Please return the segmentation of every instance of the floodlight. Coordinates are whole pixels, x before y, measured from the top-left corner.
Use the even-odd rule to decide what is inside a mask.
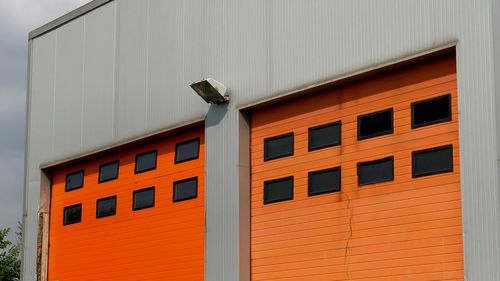
[[[212,78],[208,78],[201,81],[191,84],[190,87],[202,98],[208,103],[215,104],[221,104],[225,103],[229,101],[229,97],[226,93],[226,87],[221,83]]]

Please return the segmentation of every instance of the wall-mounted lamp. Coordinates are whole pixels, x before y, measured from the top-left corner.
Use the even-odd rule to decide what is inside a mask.
[[[221,104],[225,103],[229,101],[229,97],[226,93],[226,87],[221,83],[212,78],[208,78],[201,81],[191,84],[190,87],[201,97],[208,103],[215,104]]]

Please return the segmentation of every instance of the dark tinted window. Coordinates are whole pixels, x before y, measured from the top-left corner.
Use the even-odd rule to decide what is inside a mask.
[[[333,192],[337,192],[341,190],[341,172],[340,167],[332,168],[332,169],[310,172],[308,178],[308,194],[309,196],[327,193]]]
[[[453,172],[453,156],[452,145],[445,146],[419,151],[413,152],[412,156],[413,160],[413,164],[412,171],[413,177],[425,176],[428,175],[449,172]]]
[[[393,157],[389,157],[383,159],[367,162],[362,163],[358,163],[358,185],[365,185],[394,180],[394,161]]]
[[[64,208],[63,220],[63,224],[66,225],[77,223],[81,222],[82,204],[79,204],[70,206]]]
[[[451,121],[451,94],[427,100],[417,102],[412,104],[412,128],[416,128],[442,122]]]
[[[113,162],[104,164],[100,166],[99,173],[99,183],[100,183],[116,179],[118,178],[119,161],[115,161]]]
[[[392,108],[387,110],[381,111],[361,116],[358,117],[358,140],[389,134],[393,133],[393,112]]]
[[[341,123],[339,122],[329,124],[320,126],[309,129],[309,151],[333,146],[340,145],[341,141]]]
[[[195,178],[186,179],[184,180],[178,181],[174,183],[174,199],[173,197],[174,202],[176,202],[195,198],[197,197],[198,185],[198,180],[195,176]]]
[[[133,197],[133,210],[138,210],[153,207],[155,202],[155,191],[154,187],[149,188],[135,191],[134,190]]]
[[[109,197],[97,200],[96,213],[96,217],[99,218],[110,216],[112,216],[116,214],[116,196],[111,196],[113,197]]]
[[[156,150],[148,152],[144,153],[143,153],[136,156],[135,169],[135,173],[139,173],[148,171],[156,169],[157,156],[157,152]]]
[[[175,163],[180,163],[182,162],[191,160],[196,159],[199,157],[199,139],[195,139],[189,141],[177,144],[176,143]]]
[[[274,137],[265,139],[264,142],[264,157],[265,161],[279,158],[293,155],[294,143],[294,138],[293,133],[287,133],[289,134]]]
[[[268,181],[264,183],[264,204],[266,204],[283,201],[288,200],[293,200],[293,177],[288,177],[280,179]]]
[[[84,176],[84,172],[82,169],[81,171],[75,172],[67,175],[66,178],[66,182],[65,189],[66,191],[70,191],[75,189],[82,188],[83,186]]]

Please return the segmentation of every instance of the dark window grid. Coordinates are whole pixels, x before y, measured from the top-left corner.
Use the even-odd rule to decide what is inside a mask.
[[[70,206],[64,207],[63,212],[63,225],[69,225],[79,223],[81,222],[82,212],[82,205],[81,203],[79,204],[72,205]],[[79,219],[72,221],[67,221],[66,218],[67,220],[66,212],[74,208],[79,208],[79,210],[80,214]]]
[[[174,202],[179,202],[197,198],[198,194],[198,177],[193,177],[191,178],[185,179],[174,182],[173,203]],[[181,184],[186,182],[190,182],[191,181],[195,181],[196,183],[196,194],[193,196],[188,197],[179,199],[176,199],[176,185]]]
[[[358,116],[357,121],[357,129],[358,141],[359,141],[372,138],[390,134],[393,134],[394,130],[394,115],[393,108],[389,108],[391,109],[387,109]],[[391,124],[390,129],[366,136],[361,136],[361,119],[375,115],[380,114],[386,112],[390,112],[391,120],[390,119]]]
[[[412,178],[415,178],[427,176],[444,173],[453,172],[453,145],[449,144],[451,145],[447,145],[428,149],[416,151],[412,152]],[[451,161],[451,165],[449,169],[442,169],[442,170],[423,173],[416,174],[417,171],[415,170],[416,166],[416,162],[415,155],[421,154],[424,153],[433,152],[441,150],[445,150],[446,149],[450,149],[452,154]]]
[[[111,197],[102,198],[97,200],[96,205],[96,218],[102,218],[116,215],[117,203],[117,196],[109,196]],[[114,200],[114,211],[112,214],[100,215],[99,214],[99,203],[104,201],[108,201],[109,200]]]
[[[189,161],[194,160],[199,158],[200,146],[200,137],[193,139],[181,142],[176,144],[175,149],[175,154],[174,158],[175,164],[177,164]],[[178,160],[177,155],[178,151],[178,147],[185,144],[189,143],[191,142],[197,142],[198,146],[197,152],[196,156],[180,160]]]
[[[133,194],[133,203],[132,201],[133,207],[133,211],[136,211],[149,208],[153,208],[155,205],[155,187],[150,187],[148,188],[142,189],[134,191]],[[146,192],[148,191],[152,191],[153,196],[153,200],[151,205],[148,205],[140,207],[135,208],[135,197],[137,193]]]
[[[411,105],[411,125],[412,129],[414,129],[439,123],[447,122],[452,120],[451,95],[451,94],[441,96],[425,100],[414,102]],[[423,103],[430,102],[441,99],[443,98],[448,98],[448,117],[434,120],[431,121],[418,124],[415,124],[415,106],[421,105]]]
[[[369,185],[386,182],[393,181],[394,179],[394,156],[390,156],[385,158],[365,162],[357,163],[358,182],[358,186],[364,186]],[[391,177],[384,180],[362,183],[359,182],[359,175],[360,167],[365,166],[381,163],[388,161],[389,160],[390,160],[392,164],[392,175]]]
[[[291,176],[283,178],[270,180],[264,182],[264,203],[265,205],[268,204],[280,202],[285,201],[293,200],[294,198],[294,177],[292,176]],[[291,187],[292,191],[291,196],[292,197],[286,198],[271,200],[268,198],[267,197],[266,186],[267,186],[274,183],[281,182],[283,181],[291,181]]]
[[[65,190],[67,192],[75,190],[82,188],[83,188],[85,179],[85,176],[84,169],[77,171],[66,175]],[[72,188],[68,188],[68,181],[69,177],[79,174],[80,172],[82,175],[82,181],[81,185]]]
[[[264,139],[264,161],[268,161],[286,157],[295,155],[294,154],[294,133],[292,132],[284,134],[283,135],[275,136]],[[282,155],[272,157],[268,157],[268,150],[266,145],[266,141],[267,142],[275,140],[282,138],[286,138],[288,137],[292,137],[291,150],[289,153]]]
[[[308,196],[312,196],[330,193],[334,193],[342,191],[341,190],[341,168],[340,166],[338,167],[330,168],[328,169],[310,172],[308,174]],[[338,189],[331,190],[315,191],[317,192],[312,191],[310,186],[311,176],[331,172],[336,172],[337,170],[339,174]]]
[[[309,152],[317,150],[335,146],[341,145],[342,134],[342,130],[341,121],[338,121],[318,126],[314,127],[308,129],[308,150]],[[319,130],[330,127],[331,126],[336,126],[338,125],[339,127],[339,141],[335,143],[331,143],[331,144],[314,147],[311,147],[312,139],[312,132],[318,130]]]
[[[154,150],[148,151],[143,153],[137,154],[135,158],[135,164],[134,173],[137,174],[147,172],[153,170],[155,170],[157,166],[158,150],[156,149]],[[140,157],[148,154],[152,154],[153,152],[155,155],[155,161],[154,166],[147,169],[142,170],[138,171],[138,167],[137,162],[138,164],[138,158],[140,158]]]
[[[119,160],[116,160],[114,161],[102,164],[99,166],[99,170],[98,183],[102,183],[110,181],[117,179],[118,179],[119,171]],[[117,165],[116,170],[116,176],[113,177],[108,179],[101,179],[101,170],[104,166],[113,165],[115,164]]]

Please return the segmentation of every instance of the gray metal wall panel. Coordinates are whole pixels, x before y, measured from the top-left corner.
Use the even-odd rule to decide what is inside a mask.
[[[99,148],[104,144],[113,142],[113,134],[115,83],[115,2],[89,13],[85,18],[84,70],[83,101],[82,132],[82,142],[83,146],[86,150]]]
[[[27,164],[26,171],[23,218],[23,253],[22,257],[23,269],[23,280],[35,280],[36,276],[36,256],[38,220],[38,200],[40,196],[40,176],[39,163],[44,159],[48,159],[52,156],[53,116],[55,81],[55,60],[57,33],[52,33],[37,39],[32,42],[31,69],[29,70],[31,82],[31,109],[29,113],[30,117],[27,120],[28,136],[32,136],[27,141],[27,156],[26,154]]]
[[[494,62],[492,30],[493,20],[498,25],[498,17],[492,17],[491,8],[495,0],[476,1],[460,0],[353,0],[234,1],[218,0],[170,1],[150,0],[146,1],[120,0],[104,5],[94,12],[82,16],[85,30],[80,36],[70,32],[76,42],[85,42],[85,60],[64,63],[78,86],[79,65],[83,65],[83,119],[74,112],[56,111],[59,137],[67,119],[80,128],[83,123],[83,143],[78,146],[72,142],[79,134],[70,130],[71,138],[53,141],[53,117],[54,85],[49,76],[54,67],[50,62],[50,55],[78,54],[83,48],[67,46],[72,50],[60,50],[67,42],[54,45],[60,32],[69,26],[78,26],[78,22],[67,24],[34,40],[31,124],[27,197],[28,207],[26,249],[33,251],[40,172],[39,165],[72,157],[205,116],[207,108],[187,87],[190,82],[206,77],[216,78],[228,86],[233,99],[228,107],[210,108],[207,118],[207,241],[206,280],[227,281],[239,280],[239,242],[244,240],[239,231],[238,203],[233,202],[242,195],[237,189],[240,169],[238,155],[238,120],[237,107],[272,97],[300,87],[368,68],[453,41],[458,40],[459,97],[465,258],[467,280],[500,280],[499,210],[500,206],[496,151],[498,152],[495,99]],[[96,92],[110,94],[110,61],[104,54],[115,54],[114,73],[115,93],[113,122],[104,110],[109,102],[99,107]],[[76,87],[60,86],[62,91],[76,90],[68,96],[59,97],[63,106],[78,105]],[[111,50],[110,16],[116,4],[116,45]],[[24,273],[34,271],[34,259],[29,254],[24,257]],[[102,70],[101,80],[94,72],[88,73],[89,68]],[[99,112],[93,120],[89,115],[93,107]],[[101,25],[103,30],[89,31]],[[110,38],[102,38],[106,32]]]
[[[203,28],[204,10],[199,7],[204,4],[202,0],[190,1],[172,1],[150,0],[148,10],[148,30],[147,113],[148,130],[157,130],[165,127],[165,119],[172,124],[184,123],[188,120],[198,119],[201,112],[206,112],[207,107],[205,103],[196,96],[188,86],[192,82],[200,80],[203,76],[203,55],[201,47],[204,43],[204,32]]]
[[[494,96],[493,50],[491,1],[463,1],[458,14],[460,21],[458,28],[458,34],[460,41],[457,48],[458,67],[459,135],[461,145],[460,149],[463,220],[465,262],[466,280],[500,280],[500,234],[499,230],[500,218],[500,201],[496,151],[499,151],[496,142],[495,101]]]
[[[84,38],[82,35],[84,32],[84,24],[85,18],[79,18],[63,26],[57,30],[56,63],[55,93],[54,106],[54,122],[53,149],[54,155],[66,157],[80,151],[82,146],[82,101],[84,56]]]
[[[148,39],[148,1],[123,0],[115,2],[118,8],[117,45],[117,83],[115,121],[115,136],[119,139],[125,139],[133,137],[147,130],[147,85]]]

